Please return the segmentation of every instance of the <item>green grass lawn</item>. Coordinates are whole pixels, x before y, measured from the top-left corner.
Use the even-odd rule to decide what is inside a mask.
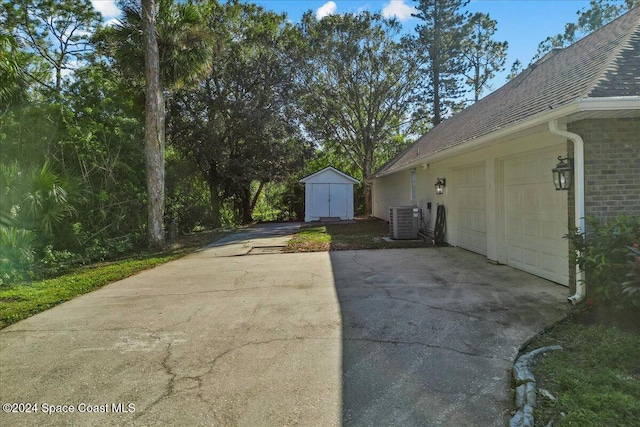
[[[59,277],[0,288],[0,329],[11,324],[52,307],[77,296],[91,291],[109,283],[125,278],[143,270],[148,269],[176,258],[180,255],[169,255],[150,258],[118,261],[105,265],[82,268],[74,272],[65,274]]]
[[[64,273],[57,277],[0,287],[0,329],[80,295],[91,291],[112,282],[123,279],[139,272],[167,262],[185,255],[223,236],[227,232],[215,232],[209,231],[180,237],[177,241],[169,245],[162,253],[143,253],[130,258],[111,262],[105,262],[83,267]]]
[[[359,219],[354,222],[305,226],[300,229],[288,243],[285,252],[313,252],[335,250],[377,249],[426,247],[425,241],[397,241],[387,242],[382,238],[389,236],[389,227],[387,222],[377,219]]]
[[[534,363],[534,374],[539,388],[547,390],[558,400],[554,401],[539,394],[537,400],[537,407],[534,414],[536,425],[547,426],[551,421],[553,426],[618,426],[623,427],[640,426],[640,324],[625,330],[601,324],[588,324],[579,316],[556,326],[529,345],[526,351],[548,345],[562,345],[564,350],[551,352],[544,356],[539,356]]]

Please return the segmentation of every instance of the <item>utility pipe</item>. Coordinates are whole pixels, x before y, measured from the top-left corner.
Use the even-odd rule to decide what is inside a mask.
[[[580,135],[574,133],[559,129],[557,119],[551,119],[548,123],[549,129],[551,133],[563,137],[572,141],[574,150],[574,162],[575,213],[575,227],[585,234],[585,209],[584,205],[585,201],[584,176],[584,142]],[[586,294],[586,286],[584,280],[584,271],[581,271],[578,265],[576,265],[576,290],[575,294],[569,297],[568,301],[574,305],[583,300]]]

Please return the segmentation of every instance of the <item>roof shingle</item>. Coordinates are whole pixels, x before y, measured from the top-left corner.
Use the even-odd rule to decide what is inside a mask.
[[[374,177],[385,174],[446,149],[471,141],[477,138],[514,125],[546,110],[562,106],[582,98],[629,96],[640,96],[640,7],[636,7],[620,17],[565,49],[552,52],[530,66],[505,85],[469,107],[436,126],[401,153],[377,171]]]

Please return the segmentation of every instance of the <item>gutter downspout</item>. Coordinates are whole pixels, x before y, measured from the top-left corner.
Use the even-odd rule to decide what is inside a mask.
[[[574,150],[574,172],[575,194],[575,227],[579,229],[583,234],[586,231],[585,226],[585,210],[584,206],[585,200],[584,175],[584,142],[580,135],[559,129],[557,119],[553,119],[548,122],[550,132],[556,135],[563,137],[572,141]],[[574,295],[568,298],[568,301],[574,305],[583,300],[586,295],[586,286],[584,281],[585,277],[584,271],[580,271],[579,267],[576,264],[576,291]]]

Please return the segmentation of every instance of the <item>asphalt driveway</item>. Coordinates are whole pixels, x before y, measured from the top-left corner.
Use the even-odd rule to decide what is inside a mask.
[[[37,404],[38,413],[0,413],[0,425],[235,425],[258,426],[304,425],[501,426],[506,422],[511,404],[508,388],[510,368],[519,346],[541,328],[561,318],[567,309],[565,288],[508,267],[488,264],[485,258],[456,248],[436,248],[296,254],[269,253],[281,247],[296,226],[270,226],[244,232],[189,256],[104,287],[0,331],[0,403]]]

